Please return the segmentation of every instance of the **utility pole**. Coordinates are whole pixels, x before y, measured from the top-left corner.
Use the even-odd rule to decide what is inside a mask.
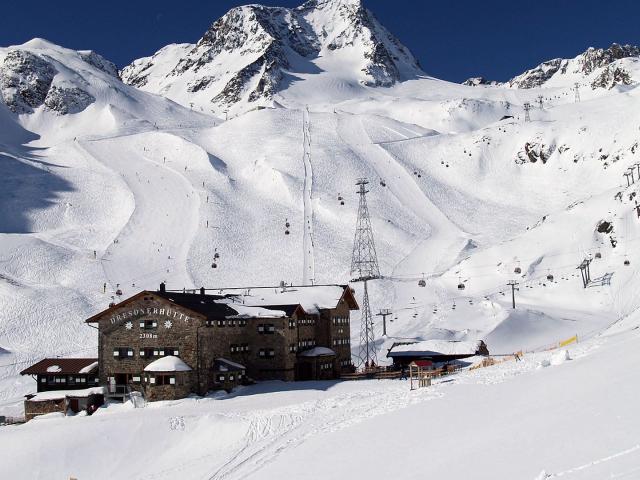
[[[356,184],[360,189],[356,192],[360,195],[358,214],[352,255],[351,274],[354,282],[364,282],[364,288],[361,318],[360,347],[359,358],[360,362],[359,367],[363,364],[370,365],[377,361],[376,351],[374,341],[373,321],[368,294],[368,281],[381,278],[368,208],[366,201],[367,186],[369,182],[365,177],[357,180]]]
[[[513,280],[510,280],[507,285],[511,287],[512,291],[512,308],[514,309],[516,308],[515,295],[515,291],[518,290],[519,292],[519,288],[516,287],[519,285],[517,281]]]
[[[531,121],[530,117],[530,113],[531,105],[529,102],[525,102],[523,106],[524,106],[525,114],[525,122],[529,122]]]
[[[579,84],[577,81],[575,84],[574,82],[575,98],[575,103],[579,103],[581,101],[580,97],[579,88]]]
[[[627,172],[623,173],[623,177],[624,175],[627,181],[627,186],[630,186],[632,182],[631,182],[629,177],[631,176],[630,172]]]
[[[389,309],[382,309],[375,315],[378,316],[382,316],[383,320],[383,331],[382,335],[387,337],[386,326],[386,317],[392,314],[392,311]]]
[[[540,110],[543,110],[544,106],[543,105],[543,101],[544,97],[541,95],[540,94],[537,98]]]

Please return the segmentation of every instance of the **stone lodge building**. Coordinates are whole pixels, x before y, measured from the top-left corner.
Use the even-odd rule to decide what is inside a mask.
[[[98,352],[98,368],[100,384],[107,386],[111,395],[125,394],[133,390],[142,392],[148,401],[181,398],[193,393],[202,395],[211,390],[231,388],[239,383],[251,380],[312,380],[338,378],[340,372],[351,368],[350,329],[350,311],[359,308],[350,287],[341,285],[264,287],[247,289],[176,291],[168,291],[162,283],[158,292],[143,291],[86,320],[99,331]]]

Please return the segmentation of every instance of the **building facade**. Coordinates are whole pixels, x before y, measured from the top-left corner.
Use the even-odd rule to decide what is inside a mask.
[[[349,321],[351,310],[359,309],[349,286],[278,287],[252,289],[180,292],[167,291],[162,284],[158,292],[144,291],[90,318],[86,322],[99,330],[98,367],[100,384],[107,386],[111,395],[124,394],[132,390],[141,391],[148,400],[181,398],[193,393],[202,395],[213,389],[229,389],[241,382],[256,380],[309,380],[337,378],[340,372],[351,368],[350,330]]]

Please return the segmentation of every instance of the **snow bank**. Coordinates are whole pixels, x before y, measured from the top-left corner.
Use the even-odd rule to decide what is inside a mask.
[[[571,358],[568,350],[563,350],[557,352],[553,354],[550,361],[551,365],[559,365],[566,362],[566,361],[571,360]]]

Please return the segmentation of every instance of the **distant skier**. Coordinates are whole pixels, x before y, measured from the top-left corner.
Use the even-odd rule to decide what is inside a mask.
[[[106,283],[103,283],[103,293],[106,293],[106,285],[107,287]]]
[[[98,258],[97,257],[97,253],[94,249],[93,253],[94,255],[94,259]]]

